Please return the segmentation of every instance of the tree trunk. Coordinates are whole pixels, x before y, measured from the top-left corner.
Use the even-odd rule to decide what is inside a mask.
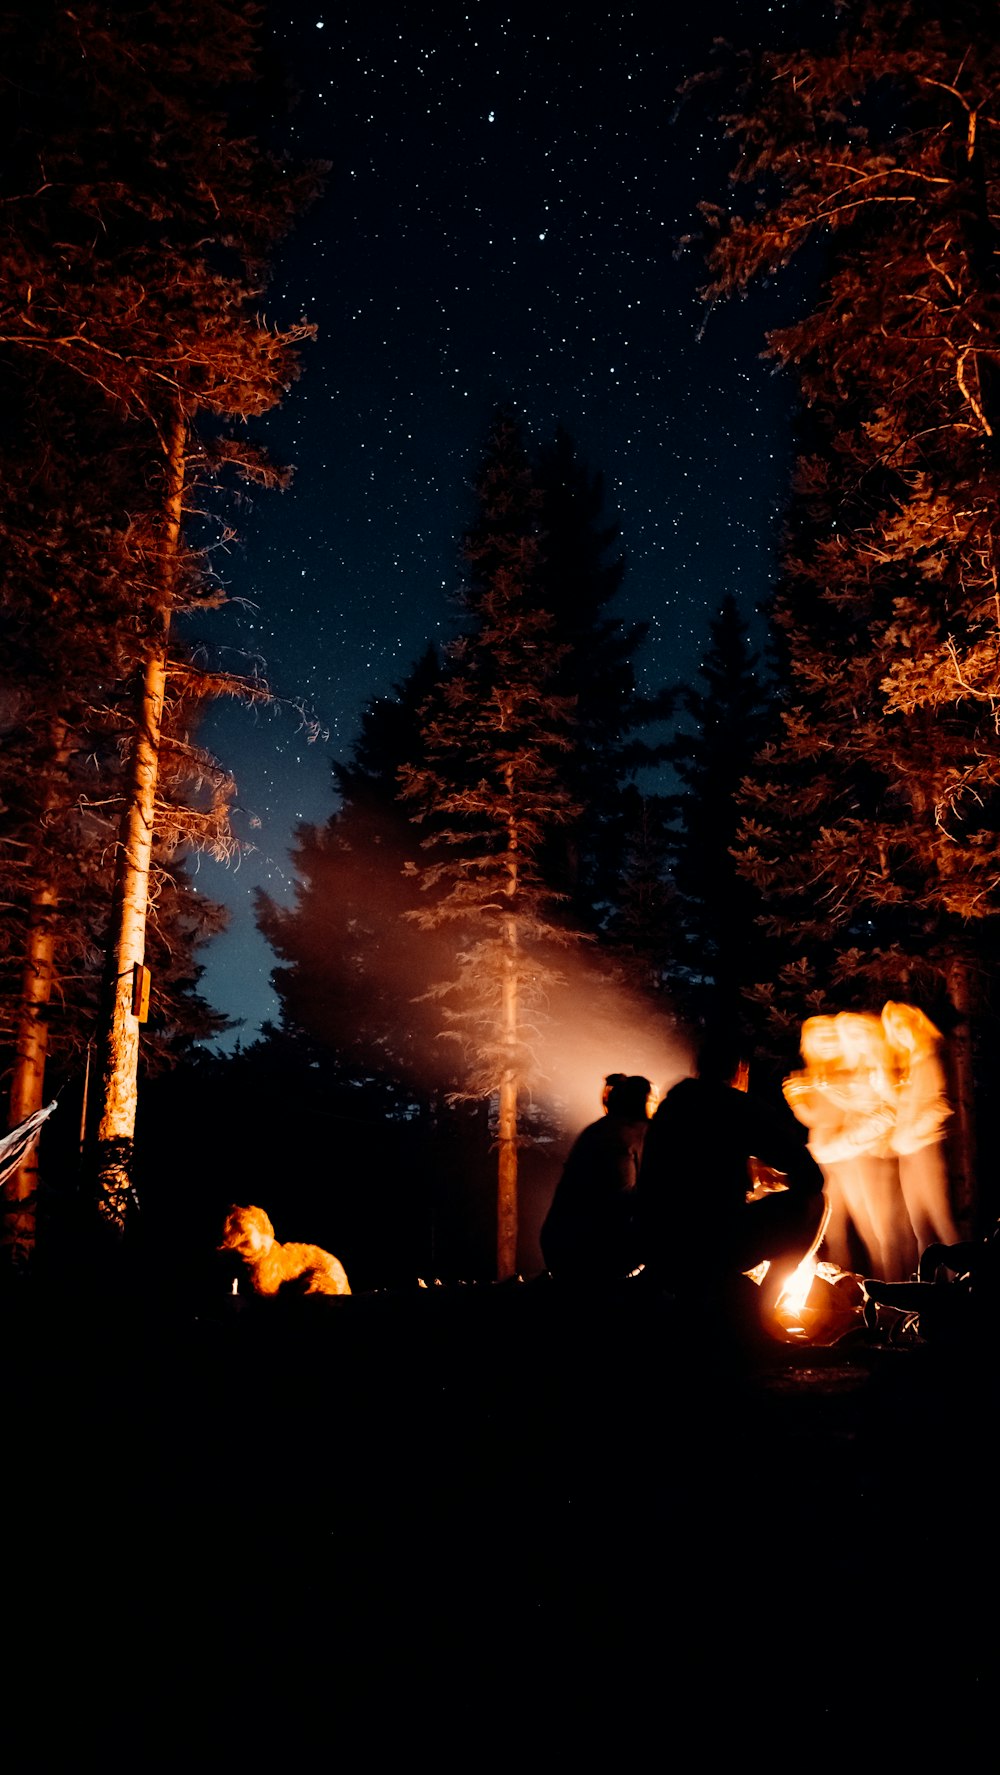
[[[948,966],[947,987],[957,1021],[950,1038],[950,1055],[954,1085],[955,1111],[951,1142],[952,1174],[955,1216],[964,1237],[969,1237],[974,1230],[974,1218],[977,1205],[976,1169],[977,1164],[975,1112],[974,1065],[971,1022],[972,989],[969,965],[965,957],[955,956]]]
[[[109,944],[107,994],[99,1054],[100,1115],[97,1140],[98,1211],[106,1223],[119,1234],[123,1231],[127,1207],[132,1191],[132,1161],[137,1100],[139,1024],[132,1012],[133,968],[143,964],[161,732],[173,590],[181,525],[187,427],[178,406],[167,441],[167,483],[157,589],[145,662],[141,707],[130,762],[127,799],[118,841]]]
[[[501,1000],[502,1048],[504,1056],[499,1093],[497,1232],[497,1276],[502,1280],[514,1275],[517,1269],[518,1203],[517,1101],[519,1084],[517,1058],[519,1008],[518,997],[518,927],[516,913],[511,909],[504,914]],[[518,825],[512,812],[507,823],[506,897],[512,909],[518,889]],[[506,791],[509,798],[513,796],[513,767],[509,763],[505,768]]]
[[[501,1074],[499,1098],[497,1232],[497,1276],[502,1280],[515,1274],[517,1267],[518,1212],[517,1191],[518,1174],[517,1125],[518,1078],[516,1065],[508,1061]],[[517,939],[516,920],[509,916],[505,921],[504,977],[502,987],[502,1010],[504,1049],[512,1057],[516,1047],[518,1015],[517,988]]]
[[[31,902],[16,1033],[16,1054],[10,1094],[9,1127],[14,1128],[43,1106],[44,1079],[48,1041],[48,1012],[55,971],[57,893],[51,882],[38,885]],[[3,1243],[7,1260],[20,1269],[31,1266],[37,1235],[38,1141],[5,1184]],[[50,729],[51,768],[58,774],[66,765],[70,752],[66,722],[56,718]],[[42,818],[52,813],[58,801],[58,781],[50,779],[43,803]]]
[[[48,1032],[47,1010],[51,996],[54,967],[55,939],[53,916],[58,900],[53,888],[42,886],[32,900],[20,1004],[15,1069],[10,1098],[9,1127],[14,1128],[42,1106]],[[38,1170],[38,1141],[5,1184],[4,1254],[16,1268],[27,1268],[31,1263],[36,1241]]]

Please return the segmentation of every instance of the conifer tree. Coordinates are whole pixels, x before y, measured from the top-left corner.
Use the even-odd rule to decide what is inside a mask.
[[[744,990],[759,978],[758,895],[739,871],[734,853],[741,817],[740,790],[749,765],[765,738],[767,714],[757,655],[750,649],[748,629],[732,597],[728,597],[710,626],[710,644],[698,672],[704,687],[686,686],[679,693],[686,724],[677,734],[667,754],[683,788],[671,801],[673,820],[671,871],[676,892],[675,914],[680,934],[677,957],[676,992],[689,1017],[698,1022],[718,1021],[735,1028],[745,1019]]]
[[[497,1271],[502,1278],[515,1272],[517,1257],[517,1148],[526,1094],[539,1070],[546,988],[553,981],[552,946],[570,940],[570,932],[553,921],[559,898],[543,878],[542,857],[553,828],[570,823],[578,811],[563,780],[562,767],[571,745],[572,702],[558,687],[562,655],[553,618],[540,602],[539,503],[519,428],[509,414],[497,416],[479,483],[477,515],[463,546],[467,575],[463,598],[469,626],[452,648],[450,669],[425,707],[422,729],[423,762],[402,771],[404,801],[426,832],[425,845],[434,859],[414,869],[428,901],[413,917],[423,930],[447,930],[455,944],[452,971],[434,986],[450,1031],[462,1042],[468,1064],[463,1096],[493,1099],[498,1108]]]
[[[10,1078],[10,1121],[17,1126],[63,1084],[74,1055],[80,1072],[96,1018],[108,911],[108,871],[122,799],[122,743],[127,740],[131,683],[141,658],[141,634],[136,618],[136,514],[144,500],[146,461],[134,447],[126,447],[113,417],[91,410],[82,424],[75,389],[59,366],[38,364],[27,378],[8,363],[0,451],[0,526],[7,566],[0,600],[0,796],[4,804],[0,866],[5,915],[0,931],[0,1054]],[[149,954],[158,976],[149,1064],[183,1035],[208,1035],[222,1024],[196,992],[191,946],[218,926],[220,911],[191,891],[172,857],[169,880],[157,866]],[[8,1256],[25,1265],[33,1255],[39,1158],[37,1146],[6,1184]],[[169,720],[170,764],[163,777],[193,774],[177,709]],[[57,1066],[54,1082],[45,1084],[48,1059]]]
[[[257,11],[231,0],[167,7],[153,0],[112,11],[86,0],[79,8],[8,18],[5,34],[9,145],[0,300],[0,338],[15,362],[56,364],[76,380],[82,409],[111,411],[142,452],[155,447],[133,593],[143,672],[129,756],[126,804],[117,846],[108,975],[109,1005],[102,1053],[99,1170],[104,1212],[119,1227],[128,1195],[139,1035],[130,1000],[133,969],[144,962],[150,872],[156,823],[172,620],[196,581],[183,535],[192,490],[228,469],[268,482],[276,479],[258,450],[217,423],[245,420],[274,406],[296,373],[294,347],[310,328],[271,329],[258,315],[268,255],[315,179],[311,172],[296,172],[243,133],[235,107],[219,99],[252,77]],[[201,418],[212,420],[211,439],[197,435]],[[207,823],[218,823],[219,801],[213,797]],[[203,832],[207,822],[196,811],[190,824]]]
[[[573,724],[562,776],[578,815],[548,839],[544,868],[551,885],[567,894],[566,916],[579,927],[596,933],[606,924],[616,899],[626,832],[626,785],[639,765],[656,762],[656,752],[641,740],[638,732],[652,720],[668,714],[668,698],[646,699],[638,691],[635,661],[648,632],[648,623],[624,623],[612,609],[626,571],[616,524],[606,520],[603,477],[588,470],[568,433],[559,427],[552,445],[540,451],[536,473],[541,541],[539,579],[541,603],[552,617],[562,651],[556,670],[556,689],[573,699]]]
[[[360,730],[349,759],[333,765],[338,806],[324,826],[300,826],[293,845],[294,901],[286,907],[261,891],[257,897],[257,925],[280,960],[271,978],[281,1005],[281,1030],[359,1089],[378,1091],[387,1113],[401,1113],[418,1101],[457,1085],[455,1058],[435,1041],[441,1015],[427,995],[446,967],[448,939],[443,933],[425,932],[417,942],[404,914],[420,905],[419,885],[405,867],[416,847],[412,824],[399,799],[399,772],[421,759],[420,712],[442,676],[436,651],[429,648],[390,696],[373,699],[362,713]]]
[[[672,1004],[676,1003],[682,941],[678,897],[672,876],[676,838],[671,825],[673,799],[661,793],[642,793],[635,784],[627,785],[621,796],[621,819],[624,833],[613,906],[603,932],[610,946],[616,967],[623,968],[626,978],[643,999],[668,995]]]
[[[773,926],[809,970],[806,951],[819,958],[819,988],[937,1000],[955,1025],[960,1120],[969,1125],[968,1026],[972,981],[985,927],[1000,907],[999,764],[994,710],[1000,630],[996,601],[998,259],[998,44],[993,9],[975,0],[848,0],[820,44],[745,58],[726,129],[740,152],[732,212],[710,210],[709,298],[744,289],[753,278],[778,272],[807,247],[822,288],[799,319],[769,335],[769,353],[793,370],[816,422],[818,445],[799,462],[797,508],[774,612],[791,668],[781,736],[765,755],[744,836],[745,868],[769,901]],[[960,1196],[969,1202],[971,1158],[967,1136]]]
[[[330,1056],[357,1084],[389,1091],[388,1101],[433,1103],[437,1115],[442,1093],[460,1101],[468,1076],[455,1043],[440,1042],[442,1014],[436,987],[454,975],[455,932],[446,919],[426,921],[417,941],[409,914],[427,906],[423,871],[400,872],[417,845],[409,800],[398,800],[400,772],[411,778],[428,764],[419,712],[446,709],[453,675],[470,682],[462,644],[442,665],[430,650],[391,696],[368,704],[351,758],[333,769],[340,804],[324,828],[301,828],[296,840],[294,905],[282,907],[263,894],[258,900],[258,924],[281,960],[272,978],[282,1004],[282,1031],[330,1064]],[[501,501],[510,496],[510,526],[535,606],[535,624],[544,644],[549,696],[574,715],[553,749],[566,806],[558,819],[547,822],[532,860],[538,882],[544,885],[547,920],[611,937],[622,886],[622,861],[636,797],[626,781],[638,764],[656,756],[637,737],[636,728],[664,708],[640,697],[633,662],[646,625],[621,623],[611,609],[623,575],[616,528],[603,520],[602,480],[585,469],[565,432],[530,465],[513,426],[503,433],[511,444],[511,488],[497,494],[497,508],[466,541],[476,555],[475,582],[484,584],[507,562],[512,540],[495,547]],[[615,939],[614,970],[631,960]],[[657,956],[663,951],[662,930],[650,937]],[[446,998],[448,1011],[457,1009],[457,991]]]

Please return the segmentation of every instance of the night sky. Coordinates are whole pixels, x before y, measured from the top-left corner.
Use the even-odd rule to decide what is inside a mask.
[[[698,199],[726,200],[728,158],[706,105],[677,102],[677,83],[709,62],[714,37],[750,46],[789,28],[799,8],[744,0],[707,0],[696,23],[608,13],[602,5],[421,4],[287,6],[270,10],[268,59],[299,94],[284,135],[294,153],[332,163],[323,196],[301,220],[278,262],[265,313],[278,325],[306,315],[320,329],[284,406],[258,428],[277,459],[295,468],[288,492],[261,494],[240,516],[241,542],[223,569],[234,601],[210,635],[234,667],[259,661],[282,704],[264,715],[220,704],[200,736],[237,774],[237,833],[253,847],[230,869],[201,858],[196,884],[231,909],[230,930],[205,951],[207,996],[244,1026],[229,1039],[248,1041],[278,1006],[268,980],[275,958],[253,928],[253,889],[290,898],[289,848],[297,821],[324,821],[334,809],[329,760],[348,753],[365,701],[398,683],[430,640],[444,642],[455,630],[459,539],[474,510],[471,491],[495,406],[513,403],[535,442],[565,425],[590,469],[605,474],[608,517],[619,521],[628,568],[615,614],[653,624],[642,663],[647,689],[694,675],[711,617],[731,592],[749,618],[769,587],[788,474],[790,389],[760,358],[766,328],[781,318],[776,291],[707,314],[696,293],[702,272],[696,254],[678,255],[678,239],[697,225]]]

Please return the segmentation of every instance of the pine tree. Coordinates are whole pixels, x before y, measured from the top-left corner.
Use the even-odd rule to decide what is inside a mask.
[[[301,828],[296,840],[294,905],[284,907],[260,895],[258,923],[282,962],[272,977],[282,1005],[281,1031],[333,1074],[354,1083],[354,1097],[379,1091],[390,1114],[412,1113],[419,1102],[444,1133],[443,1096],[455,1108],[470,1077],[455,1042],[440,1041],[442,1013],[437,987],[454,976],[455,931],[447,919],[426,921],[417,941],[411,915],[428,904],[423,871],[413,866],[419,838],[409,815],[413,803],[397,799],[401,771],[412,777],[427,767],[426,729],[449,705],[452,678],[471,682],[463,644],[441,665],[431,650],[391,696],[368,704],[350,761],[334,766],[339,805],[324,828]],[[615,951],[594,972],[646,980],[648,971],[615,926],[618,904],[631,890],[621,879],[625,849],[638,795],[626,779],[655,753],[634,732],[653,707],[637,694],[633,661],[645,625],[624,625],[610,611],[623,573],[613,525],[602,523],[602,483],[583,466],[565,433],[532,466],[511,428],[511,482],[467,542],[476,555],[475,583],[486,586],[513,553],[531,588],[534,627],[544,644],[547,696],[574,714],[552,749],[566,804],[558,821],[547,821],[532,859],[548,922],[606,936]],[[664,946],[662,929],[649,937],[658,956]],[[497,531],[508,518],[510,533],[498,544]],[[459,1035],[462,1021],[451,1019],[449,1033]],[[456,1011],[458,988],[445,1007]],[[524,650],[542,642],[531,635]]]
[[[571,745],[572,701],[557,688],[562,657],[553,618],[540,602],[539,502],[519,429],[509,414],[497,415],[478,491],[478,512],[463,546],[467,577],[463,598],[469,625],[452,649],[451,668],[425,708],[422,737],[425,762],[402,771],[403,793],[414,819],[423,824],[434,860],[414,869],[428,900],[414,920],[424,930],[446,929],[456,943],[452,971],[434,989],[451,1032],[461,1041],[469,1064],[462,1095],[496,1101],[498,1150],[497,1267],[500,1278],[514,1273],[517,1260],[517,1149],[526,1093],[539,1070],[546,990],[553,980],[552,947],[571,938],[553,919],[559,899],[544,879],[541,857],[554,827],[570,823],[578,813],[562,778],[562,764]]]
[[[674,821],[671,872],[677,895],[675,914],[680,930],[675,991],[689,1018],[698,1023],[718,1022],[737,1029],[745,1019],[744,990],[759,978],[758,895],[738,869],[734,853],[741,817],[740,786],[766,734],[767,708],[757,655],[750,649],[748,629],[732,597],[728,597],[710,626],[710,644],[698,672],[704,687],[685,686],[679,694],[686,721],[667,754],[683,788],[670,802]]]
[[[374,698],[363,712],[360,731],[349,759],[333,766],[338,806],[324,826],[300,826],[293,845],[294,902],[285,907],[263,892],[257,895],[257,925],[281,961],[271,978],[281,1005],[281,1032],[300,1041],[311,1055],[323,1055],[324,1066],[366,1093],[376,1092],[386,1114],[408,1114],[414,1105],[457,1085],[454,1057],[435,1041],[441,1014],[426,995],[445,969],[449,939],[442,933],[426,932],[417,943],[404,915],[421,903],[417,882],[405,871],[417,844],[412,824],[399,799],[399,770],[415,766],[422,756],[419,712],[442,678],[437,652],[429,648],[390,697]]]
[[[547,841],[544,869],[552,886],[567,894],[566,915],[576,926],[596,933],[606,923],[616,899],[626,828],[625,787],[640,764],[656,762],[656,753],[638,737],[642,727],[668,713],[668,698],[646,699],[637,688],[635,661],[648,632],[648,623],[625,624],[612,610],[626,570],[617,526],[604,518],[604,479],[583,464],[568,433],[560,427],[551,446],[541,450],[535,475],[539,496],[539,598],[552,617],[562,651],[556,670],[556,689],[573,700],[573,726],[561,774],[578,814]]]
[[[4,804],[0,857],[0,882],[6,913],[0,933],[0,1052],[11,1080],[10,1119],[14,1126],[39,1107],[83,1061],[96,1018],[108,910],[108,872],[122,796],[122,745],[129,727],[130,683],[141,659],[141,633],[136,618],[135,514],[142,507],[148,463],[136,448],[126,448],[113,418],[90,411],[82,425],[76,390],[59,366],[37,364],[29,378],[8,363],[0,451],[0,527],[7,567],[0,601],[0,729],[0,795]],[[219,911],[187,888],[173,861],[169,883],[157,871],[150,953],[160,962],[150,1065],[187,1030],[205,1036],[221,1025],[192,985],[197,971],[185,950],[218,926]],[[6,1186],[8,1254],[23,1265],[33,1255],[39,1158],[35,1148]],[[179,719],[173,712],[169,743],[176,768]],[[57,1070],[53,1084],[44,1082],[50,1057]]]
[[[808,247],[820,290],[799,320],[770,334],[768,350],[794,371],[815,418],[818,446],[799,461],[797,509],[775,611],[791,667],[782,736],[766,755],[745,834],[745,867],[771,903],[772,922],[787,944],[819,957],[819,987],[937,998],[956,1024],[960,1120],[969,1124],[968,1019],[977,952],[998,909],[1000,764],[994,712],[1000,629],[996,609],[997,410],[995,356],[1000,323],[997,253],[998,176],[996,96],[1000,59],[992,9],[970,0],[943,7],[938,0],[849,0],[821,44],[743,60],[739,94],[725,125],[741,156],[734,179],[752,201],[711,213],[710,298],[745,288],[755,276],[777,272]],[[960,1195],[971,1196],[969,1136]]]
[[[674,799],[661,793],[642,794],[636,785],[627,785],[621,796],[621,816],[624,836],[619,861],[614,903],[603,934],[614,960],[641,999],[669,998],[672,1004],[676,1001],[681,945],[679,899],[672,877],[676,838],[671,825]]]
[[[218,98],[252,76],[257,13],[227,0],[169,8],[153,1],[109,12],[96,4],[6,21],[9,97],[4,269],[0,281],[0,337],[15,363],[57,365],[77,381],[81,407],[113,413],[141,450],[158,452],[145,506],[147,522],[133,587],[143,678],[130,751],[126,808],[118,840],[108,975],[109,1007],[102,1053],[99,1170],[104,1212],[119,1227],[128,1193],[138,1058],[138,1027],[131,1008],[132,970],[144,962],[149,886],[157,813],[172,619],[195,583],[184,538],[185,512],[196,484],[215,481],[224,468],[267,481],[275,479],[259,451],[219,426],[265,412],[280,398],[296,372],[294,346],[310,328],[271,329],[258,315],[267,257],[313,182],[311,172],[295,172],[243,133],[235,104],[226,111]],[[218,828],[219,800],[214,798],[206,819],[193,813],[193,829]],[[201,417],[212,421],[211,439],[196,434]]]

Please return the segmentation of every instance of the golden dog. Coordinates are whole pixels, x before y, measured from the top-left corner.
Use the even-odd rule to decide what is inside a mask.
[[[287,1283],[297,1283],[297,1290],[305,1294],[347,1295],[351,1292],[345,1270],[337,1258],[315,1245],[299,1243],[280,1244],[275,1238],[273,1226],[267,1214],[256,1206],[243,1207],[234,1205],[227,1212],[220,1249],[235,1251],[246,1261],[253,1289],[259,1294],[274,1295]]]

